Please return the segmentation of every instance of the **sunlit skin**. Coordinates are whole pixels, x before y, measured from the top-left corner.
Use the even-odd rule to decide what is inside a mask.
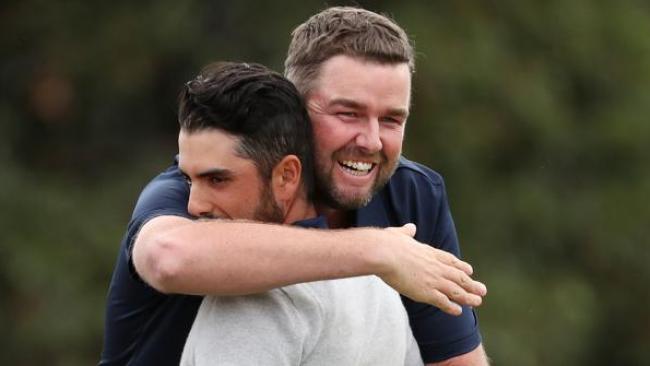
[[[181,130],[178,141],[179,149],[179,167],[190,184],[190,195],[188,205],[188,212],[194,216],[201,217],[217,217],[231,219],[252,219],[262,221],[272,221],[277,222],[282,220],[282,213],[277,213],[278,209],[267,186],[263,189],[262,181],[252,160],[243,158],[235,153],[239,142],[238,138],[216,129],[207,129],[191,133]]]
[[[365,205],[376,191],[386,183],[396,167],[401,150],[406,121],[409,113],[411,82],[410,71],[406,63],[394,64],[383,64],[342,55],[330,58],[323,64],[316,80],[306,97],[307,108],[313,125],[315,140],[316,173],[322,207],[321,211],[334,212],[334,209],[353,209]]]

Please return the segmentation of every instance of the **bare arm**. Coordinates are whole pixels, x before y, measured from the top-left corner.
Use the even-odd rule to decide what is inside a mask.
[[[477,348],[470,352],[441,362],[427,364],[427,366],[489,366],[489,362],[483,347],[481,344]]]
[[[159,216],[145,224],[136,238],[133,251],[133,261],[137,271],[143,279],[157,289],[167,293],[235,295],[255,293],[293,283],[370,274],[369,265],[362,263],[363,257],[357,253],[363,249],[357,246],[334,244],[337,231],[326,236],[319,230],[250,222],[218,220],[195,221],[175,216]]]
[[[471,279],[472,267],[448,253],[417,242],[412,237],[416,231],[413,226],[386,229],[364,228],[344,230],[322,230],[258,223],[220,220],[196,221],[174,216],[161,216],[148,221],[140,231],[133,246],[133,263],[139,275],[157,290],[167,293],[232,295],[255,293],[290,284],[319,280],[376,274],[399,292],[417,301],[430,303],[451,314],[458,314],[461,309],[453,302],[475,306],[479,306],[486,287]]]

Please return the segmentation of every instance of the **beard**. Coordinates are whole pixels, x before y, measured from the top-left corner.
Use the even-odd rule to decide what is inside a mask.
[[[284,223],[284,216],[283,212],[279,206],[278,206],[274,196],[268,184],[261,187],[260,202],[256,208],[253,215],[253,220],[257,221],[275,223]]]
[[[399,159],[389,160],[382,152],[379,161],[373,169],[378,169],[375,180],[370,188],[367,192],[347,192],[343,187],[337,187],[334,181],[332,171],[335,167],[328,171],[322,168],[324,164],[316,162],[315,184],[316,192],[316,197],[319,202],[333,209],[352,210],[358,209],[365,206],[371,201],[372,197],[384,187],[390,179],[397,167]],[[338,164],[338,159],[335,158],[333,164]]]

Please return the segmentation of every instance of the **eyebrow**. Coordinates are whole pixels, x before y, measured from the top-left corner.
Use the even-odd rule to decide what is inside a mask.
[[[329,106],[341,106],[354,109],[364,109],[366,106],[353,100],[348,99],[344,98],[337,98],[330,101]],[[409,114],[408,110],[403,108],[389,108],[387,115],[397,117],[407,118]]]
[[[201,172],[197,174],[197,178],[214,177],[219,177],[223,179],[231,178],[234,175],[232,171],[228,169],[218,168],[213,168]],[[182,175],[189,178],[191,176],[184,171],[179,167],[179,170]]]
[[[337,98],[329,102],[329,106],[340,106],[358,109],[360,109],[364,107],[363,105],[353,100],[342,98]]]
[[[228,169],[218,168],[213,168],[201,172],[197,174],[197,177],[201,178],[210,177],[219,177],[223,179],[231,178],[233,176],[233,172],[232,171]]]

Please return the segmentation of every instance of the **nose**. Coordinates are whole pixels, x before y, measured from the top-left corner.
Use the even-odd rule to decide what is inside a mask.
[[[209,200],[206,199],[197,184],[193,184],[190,189],[190,194],[187,208],[189,213],[193,216],[198,217],[212,217],[212,206]]]
[[[359,132],[356,138],[356,145],[370,153],[374,153],[382,150],[383,145],[380,137],[379,128],[379,122],[377,118],[369,118],[362,128]]]

